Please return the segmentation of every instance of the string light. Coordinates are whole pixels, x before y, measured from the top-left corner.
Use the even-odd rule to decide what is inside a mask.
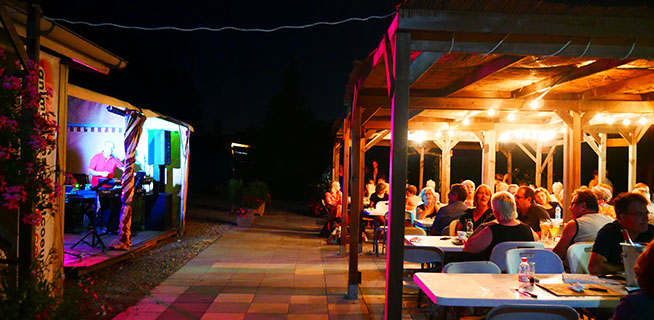
[[[515,114],[516,113],[513,112],[509,113],[509,114],[507,118],[510,121],[514,121],[516,119]]]
[[[489,109],[488,111],[488,115],[492,117],[496,114],[496,113],[495,109]]]
[[[409,139],[418,143],[422,143],[426,138],[426,135],[424,131],[420,130],[416,132],[414,132],[409,134]]]
[[[538,109],[541,105],[541,99],[534,99],[536,100],[532,100],[529,105],[533,109]]]
[[[469,117],[468,119],[467,117],[462,121],[463,125],[468,126],[470,123]]]
[[[505,131],[499,136],[498,141],[502,142],[521,141],[550,141],[555,139],[557,134],[556,130],[518,130],[514,131]]]
[[[435,137],[437,138],[441,138],[442,136],[442,135],[441,131],[436,131],[435,133]]]
[[[643,118],[645,117],[640,117],[639,122],[638,120],[639,124],[643,125],[647,123],[647,119]]]
[[[629,119],[625,118],[622,122],[623,125],[627,126],[631,124],[631,121]]]
[[[606,117],[606,123],[610,125],[614,123],[614,121],[613,117]]]

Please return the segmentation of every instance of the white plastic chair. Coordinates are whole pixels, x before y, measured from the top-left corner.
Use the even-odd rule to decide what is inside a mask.
[[[589,260],[593,245],[593,242],[579,242],[581,243],[576,243],[570,246],[567,251],[566,258],[571,273],[589,274],[588,267]]]
[[[502,272],[506,272],[506,251],[513,249],[520,248],[544,248],[544,244],[540,242],[531,241],[523,242],[512,241],[508,242],[508,241],[497,244],[493,249],[490,257],[490,261],[494,263],[499,267]]]
[[[524,319],[545,320],[579,320],[579,314],[572,308],[568,306],[552,305],[532,305],[517,304],[513,305],[501,305],[493,308],[487,315],[486,320],[520,320]]]
[[[412,235],[421,236],[425,236],[427,235],[424,229],[417,227],[405,227],[405,231],[404,232],[405,236]]]
[[[449,226],[449,233],[448,231],[449,236],[456,236],[457,234],[456,226],[459,221],[460,220],[456,219],[452,221]]]
[[[418,290],[418,310],[420,307],[420,303],[422,291],[413,279],[411,273],[419,271],[422,272],[437,272],[444,261],[444,255],[441,249],[434,247],[426,247],[404,246],[404,261],[413,264],[420,264],[421,268],[419,269],[406,269],[410,273],[408,278],[403,278],[403,287],[406,289]]]
[[[500,269],[495,263],[488,261],[469,261],[467,262],[455,262],[449,263],[442,268],[442,273],[484,273],[497,274],[502,273]]]
[[[555,274],[564,272],[563,264],[560,258],[556,254],[549,250],[545,249],[535,249],[511,249],[506,252],[506,259],[507,273],[512,274],[517,274],[519,265],[522,257],[526,257],[529,262],[535,262],[535,273],[550,273]]]

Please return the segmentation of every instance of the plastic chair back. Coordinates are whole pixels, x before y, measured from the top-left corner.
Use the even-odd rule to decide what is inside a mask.
[[[489,260],[496,264],[503,271],[501,272],[506,272],[506,251],[511,249],[522,248],[544,248],[544,243],[532,241],[522,242],[513,241],[509,242],[508,241],[497,244],[493,249]]]
[[[456,231],[457,224],[459,220],[457,219],[456,219],[452,221],[449,226],[449,233],[448,231],[449,236],[456,236],[457,234],[457,229]]]
[[[404,261],[412,263],[426,264],[430,266],[430,267],[434,267],[438,265],[442,265],[444,255],[441,249],[434,247],[426,247],[404,246]]]
[[[567,251],[566,259],[570,269],[570,272],[573,273],[588,274],[588,264],[593,244],[593,242],[579,242],[581,243],[576,243],[570,246]]]
[[[442,273],[484,273],[497,274],[502,273],[500,269],[495,263],[488,261],[470,261],[468,262],[457,262],[449,263],[442,268]]]
[[[507,273],[512,274],[517,274],[519,265],[522,257],[526,257],[529,262],[535,262],[535,273],[564,273],[564,268],[561,259],[552,251],[545,249],[511,249],[506,252],[506,259]]]
[[[524,319],[537,320],[579,320],[579,314],[572,308],[568,306],[552,305],[525,305],[518,304],[514,305],[501,305],[493,308],[487,315],[486,320],[520,320]]]
[[[405,227],[405,233],[404,231],[405,236],[410,235],[425,236],[427,235],[424,229],[417,227]]]

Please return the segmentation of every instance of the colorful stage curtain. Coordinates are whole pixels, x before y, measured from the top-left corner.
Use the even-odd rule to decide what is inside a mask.
[[[122,193],[121,197],[122,203],[120,218],[119,232],[116,239],[109,245],[115,249],[129,250],[131,243],[131,237],[132,203],[135,185],[134,176],[135,152],[139,140],[146,117],[141,112],[133,110],[125,110],[126,124],[124,134],[125,158],[125,167],[123,172],[121,184],[122,186]]]

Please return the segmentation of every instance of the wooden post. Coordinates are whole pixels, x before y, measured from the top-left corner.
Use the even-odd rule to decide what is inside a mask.
[[[426,148],[422,147],[420,149],[420,164],[419,183],[419,191],[423,189],[424,181],[424,161],[425,149]]]
[[[496,159],[496,133],[493,129],[493,131],[487,131],[483,132],[484,138],[483,144],[482,165],[482,176],[481,183],[486,184],[491,187],[491,190],[494,190],[494,182]]]
[[[547,163],[547,188],[550,193],[552,193],[553,175],[553,156],[552,156]],[[552,153],[554,156],[556,146],[552,146],[553,150]]]
[[[581,123],[581,113],[574,111],[570,111],[572,125],[568,124],[568,128],[564,141],[564,189],[562,209],[563,207],[563,217],[565,221],[570,220],[570,213],[568,209],[570,204],[572,192],[580,186],[581,182],[581,142],[582,138]]]
[[[512,154],[511,149],[509,149],[504,153],[507,159],[507,167],[508,179],[507,183],[510,184],[512,183]]]
[[[335,141],[332,152],[332,166],[331,175],[332,179],[331,180],[332,182],[337,181],[339,181],[339,142]]]
[[[535,150],[536,161],[535,176],[535,186],[537,187],[541,187],[542,185],[542,165],[543,167],[542,160],[542,141],[539,139],[537,142]]]
[[[346,227],[348,222],[349,214],[347,207],[349,192],[349,185],[350,159],[350,148],[351,142],[350,131],[350,120],[347,116],[344,121],[343,130],[343,171],[342,202],[343,206],[341,220],[342,227],[339,251],[339,255],[344,255],[346,251],[345,239],[347,239],[348,231]]]
[[[628,183],[627,190],[631,190],[636,183],[637,167],[637,140],[632,136],[629,142],[628,153]]]
[[[352,140],[352,155],[351,190],[352,198],[350,207],[351,209],[349,223],[350,228],[349,251],[348,286],[347,299],[358,299],[358,287],[360,278],[358,268],[358,253],[360,233],[359,228],[360,215],[362,210],[362,199],[363,179],[361,178],[362,170],[362,157],[361,108],[356,103],[357,88],[355,88],[354,102],[352,108],[352,120],[351,124]]]
[[[394,62],[395,68],[395,84],[392,99],[391,119],[392,124],[391,133],[391,154],[389,218],[389,226],[387,234],[386,301],[384,319],[402,319],[403,265],[404,227],[406,189],[408,134],[409,99],[410,49],[411,37],[410,33],[396,32],[396,37]]]
[[[599,133],[600,141],[598,159],[598,184],[605,183],[606,181],[606,173],[607,151],[607,133]]]

